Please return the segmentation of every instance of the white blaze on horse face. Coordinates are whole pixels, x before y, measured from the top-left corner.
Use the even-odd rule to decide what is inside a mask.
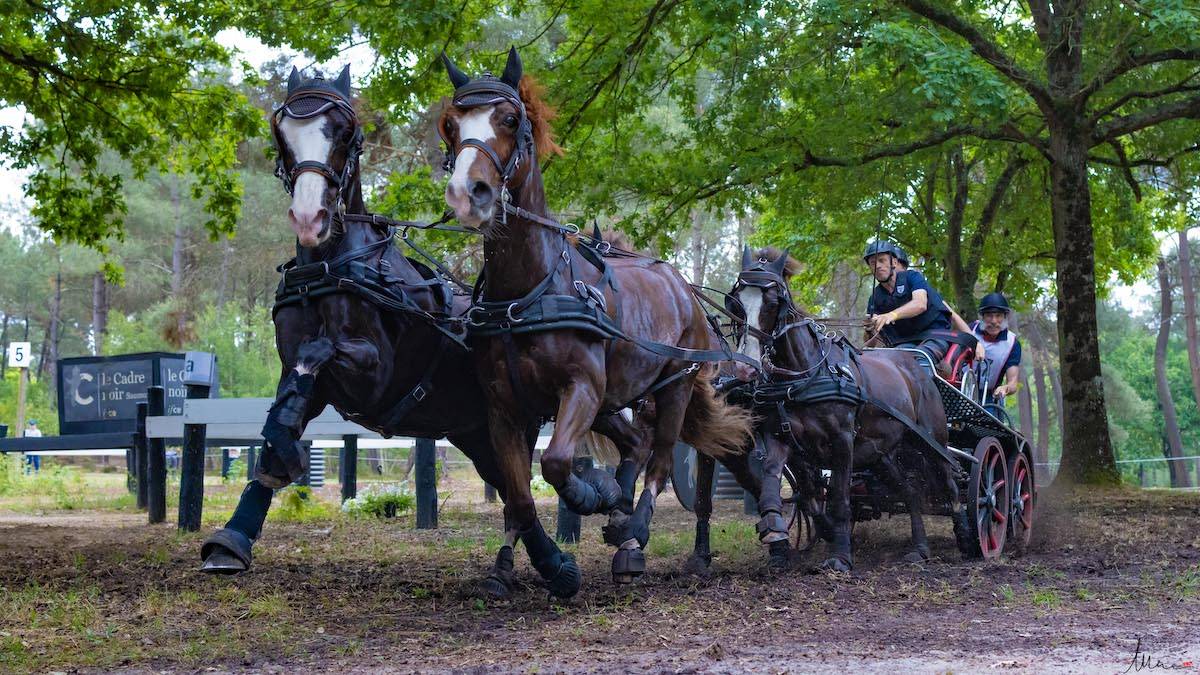
[[[747,327],[758,328],[763,299],[761,288],[746,286],[739,292],[738,297],[745,310]],[[742,344],[741,353],[760,362],[762,349],[758,338],[753,331],[747,330]]]
[[[289,222],[301,245],[307,247],[317,246],[329,235],[328,231],[322,233],[326,209],[322,202],[328,179],[317,173],[306,170],[297,177],[293,186],[292,202],[289,211]],[[326,120],[324,114],[309,119],[297,119],[286,117],[279,122],[279,131],[292,152],[295,162],[312,161],[328,164],[332,143],[325,133]]]
[[[454,170],[446,189],[445,198],[449,207],[453,209],[458,220],[464,224],[477,226],[491,219],[493,204],[489,203],[485,208],[479,208],[471,201],[471,188],[475,180],[471,176],[471,169],[481,153],[476,147],[461,148],[455,159]],[[458,140],[475,139],[490,144],[496,137],[490,118],[495,106],[490,105],[472,109],[458,120]]]

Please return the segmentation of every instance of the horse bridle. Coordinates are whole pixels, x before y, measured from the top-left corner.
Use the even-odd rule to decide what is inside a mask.
[[[502,219],[506,217],[510,197],[508,189],[511,180],[520,167],[523,160],[534,157],[535,150],[531,124],[525,106],[517,90],[489,74],[456,88],[451,103],[457,108],[470,109],[509,101],[517,110],[519,116],[516,132],[517,142],[507,161],[502,161],[498,153],[485,141],[474,138],[461,139],[457,147],[443,135],[439,126],[439,134],[446,148],[446,153],[443,167],[448,173],[453,172],[457,155],[466,147],[474,147],[488,157],[501,177],[501,197],[502,207],[496,215]]]
[[[760,341],[764,365],[769,360],[775,349],[775,343],[786,334],[796,328],[808,328],[819,345],[824,337],[831,337],[817,321],[803,315],[795,305],[784,277],[766,267],[767,261],[760,259],[755,265],[740,272],[734,286],[726,297],[726,310],[735,320],[735,333],[739,341],[748,333],[754,335]],[[770,333],[749,324],[745,309],[741,304],[739,294],[746,287],[758,288],[764,292],[773,287],[778,288],[783,306],[776,316],[774,325]],[[797,373],[787,371],[795,375],[804,375],[819,368],[828,359],[830,348],[822,345],[822,357],[815,366]],[[800,320],[792,321],[793,316]]]
[[[338,189],[337,208],[338,215],[347,205],[347,192],[362,151],[363,133],[356,113],[350,102],[341,96],[323,89],[302,88],[290,94],[283,104],[274,111],[271,118],[271,126],[277,152],[275,175],[280,179],[286,192],[292,195],[296,179],[305,172],[317,173]],[[283,140],[279,130],[279,124],[284,117],[301,120],[314,118],[336,108],[343,111],[348,116],[355,131],[347,147],[346,163],[340,174],[323,161],[307,160],[297,162],[289,172],[284,165]]]

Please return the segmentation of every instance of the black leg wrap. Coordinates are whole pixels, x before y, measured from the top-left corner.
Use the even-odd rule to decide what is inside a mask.
[[[606,545],[619,546],[633,538],[644,549],[650,538],[650,519],[654,514],[654,497],[650,496],[649,491],[642,491],[642,497],[637,502],[637,507],[632,515],[618,526],[604,525],[604,538]]]
[[[490,597],[496,599],[504,599],[511,596],[514,586],[513,581],[514,555],[512,546],[504,546],[499,550],[495,563],[488,576],[483,583],[483,590]]]
[[[633,507],[633,496],[638,472],[636,464],[632,459],[626,459],[621,461],[616,471],[615,479],[620,488],[622,498],[620,508],[627,513],[632,513]]]
[[[590,515],[596,513],[600,506],[601,497],[594,487],[586,483],[576,475],[572,473],[568,477],[566,482],[558,492],[559,495],[570,509],[579,515]]]
[[[965,508],[960,508],[959,512],[953,520],[953,528],[956,540],[956,544],[963,559],[969,559],[979,557],[977,545],[972,534],[968,516]]]
[[[546,581],[548,589],[555,596],[561,598],[572,598],[582,585],[582,575],[574,558],[568,554],[564,554],[545,532],[539,521],[533,526],[519,533],[534,566],[542,578]]]
[[[706,520],[701,520],[696,522],[696,531],[694,549],[694,554],[703,558],[707,562],[711,562],[710,535],[710,523]]]
[[[756,529],[759,539],[762,540],[772,533],[787,535],[787,522],[779,512],[775,511],[766,511],[757,524]]]
[[[261,433],[266,442],[262,451],[256,471],[256,478],[268,487],[278,489],[286,486],[304,474],[308,467],[308,455],[297,441],[301,437],[305,413],[316,377],[310,373],[302,375],[292,371],[281,385],[276,400],[271,408]]]
[[[232,516],[225,526],[226,529],[238,531],[252,542],[259,538],[264,523],[273,497],[274,491],[255,480],[248,483],[243,492]]]
[[[768,545],[769,557],[769,567],[778,570],[786,569],[789,564],[790,543],[786,540],[774,541]]]

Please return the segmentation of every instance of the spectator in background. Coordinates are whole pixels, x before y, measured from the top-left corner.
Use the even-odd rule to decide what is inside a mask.
[[[27,421],[23,436],[29,438],[44,436],[37,425],[37,420],[31,419]],[[26,474],[40,472],[40,455],[26,455]]]

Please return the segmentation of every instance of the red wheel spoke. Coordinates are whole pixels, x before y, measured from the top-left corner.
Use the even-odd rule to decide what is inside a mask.
[[[993,520],[1002,525],[1007,522],[1007,516],[1003,514],[1000,509],[994,509],[993,512]]]
[[[1002,479],[997,480],[992,486],[993,492],[997,491],[1005,485],[1006,481]]]

